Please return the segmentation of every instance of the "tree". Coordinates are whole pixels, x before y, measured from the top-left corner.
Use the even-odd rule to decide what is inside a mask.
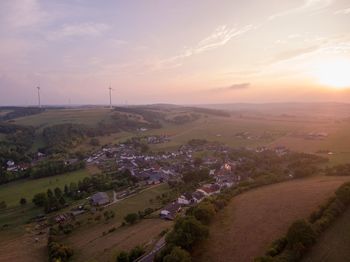
[[[179,247],[175,246],[170,253],[163,258],[163,262],[189,262],[191,261],[191,257],[189,253],[185,250]]]
[[[130,213],[124,217],[125,222],[129,224],[135,224],[138,219],[138,214],[134,213]]]
[[[193,213],[195,218],[200,221],[204,224],[208,225],[211,221],[215,214],[216,213],[213,204],[212,204],[208,202],[202,202],[194,209]]]
[[[57,199],[60,199],[62,196],[62,190],[58,187],[57,186],[54,190],[54,194]]]
[[[47,200],[47,195],[44,193],[38,193],[36,194],[35,194],[32,200],[32,201],[36,206],[41,207],[42,207],[46,204]]]
[[[309,223],[307,221],[303,220],[298,220],[292,224],[287,233],[287,241],[290,248],[295,250],[296,249],[304,249],[308,248],[315,243],[316,239],[316,234]]]
[[[27,204],[27,200],[26,199],[22,197],[20,200],[20,205],[22,205],[22,206]]]
[[[0,204],[0,209],[4,209],[8,206],[7,205],[5,201],[1,201]]]
[[[52,198],[54,195],[51,189],[48,189],[47,192],[47,196],[48,198]]]
[[[68,184],[65,184],[64,189],[64,193],[67,197],[69,194],[69,189],[67,185]]]
[[[129,261],[134,261],[138,258],[142,256],[145,252],[144,248],[140,246],[137,246],[133,248],[129,253]]]
[[[199,221],[195,218],[191,216],[186,216],[188,217],[179,218],[176,222],[173,229],[169,234],[166,239],[167,243],[176,245],[181,247],[185,249],[189,249],[196,243],[208,237],[209,232],[207,227],[205,226]]]
[[[129,262],[129,256],[127,252],[123,251],[119,253],[116,260],[118,262]]]

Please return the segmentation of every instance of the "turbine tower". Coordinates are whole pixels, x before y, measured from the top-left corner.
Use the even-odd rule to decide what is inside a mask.
[[[112,91],[113,89],[111,87],[110,85],[108,89],[109,89],[110,106],[110,109],[112,109]]]
[[[38,96],[38,107],[41,108],[41,104],[40,91],[40,86],[35,87],[37,88]]]

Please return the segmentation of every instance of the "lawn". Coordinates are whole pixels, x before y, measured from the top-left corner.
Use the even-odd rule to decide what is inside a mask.
[[[133,226],[128,226],[119,228],[126,215],[130,213],[135,213],[148,207],[155,208],[160,208],[162,205],[156,202],[150,203],[150,199],[155,199],[157,195],[168,192],[170,190],[167,184],[162,184],[144,190],[135,195],[121,201],[107,208],[115,212],[115,217],[108,222],[93,222],[84,225],[72,232],[64,241],[72,245],[76,253],[74,261],[95,261],[107,261],[106,256],[100,257],[106,248],[110,254],[118,250],[125,249],[130,249],[137,245],[142,245],[153,239],[158,237],[159,233],[166,228],[170,227],[171,223],[168,223],[159,219],[146,219]],[[103,236],[103,232],[106,232],[114,226],[118,229],[114,232]],[[77,219],[87,221],[85,220],[92,215],[82,215]]]
[[[46,192],[46,190],[50,188],[53,189],[57,187],[63,188],[65,184],[69,184],[72,182],[77,182],[90,174],[84,169],[80,170],[69,173],[44,178],[36,179],[27,179],[9,183],[8,184],[0,185],[0,200],[5,201],[8,207],[12,207],[18,205],[21,197],[25,197],[29,203],[35,194],[41,192]]]
[[[348,209],[342,216],[338,218],[332,226],[323,233],[317,243],[305,257],[301,262],[338,262],[349,261],[350,255],[350,217],[350,209]]]
[[[223,211],[219,213],[210,227],[210,235],[208,240],[195,250],[194,256],[196,261],[227,261],[227,257],[234,258],[238,261],[243,262],[253,261],[254,257],[262,256],[272,242],[285,234],[291,223],[300,218],[306,218],[322,203],[331,196],[338,187],[346,181],[350,181],[350,177],[329,177],[317,176],[311,178],[295,180],[267,186],[252,190],[235,197]]]

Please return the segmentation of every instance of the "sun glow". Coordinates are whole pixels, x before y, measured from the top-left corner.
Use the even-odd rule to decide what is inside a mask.
[[[320,84],[335,88],[341,89],[350,88],[350,60],[340,59],[335,60],[323,62],[317,66],[315,72],[315,76],[318,80]]]

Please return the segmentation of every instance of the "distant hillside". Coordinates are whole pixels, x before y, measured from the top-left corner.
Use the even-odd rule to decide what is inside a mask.
[[[350,104],[346,103],[266,103],[262,104],[244,103],[237,103],[235,104],[218,104],[200,105],[200,107],[210,108],[215,109],[233,111],[239,113],[249,113],[271,115],[304,116],[315,116],[320,117],[339,118],[343,118],[350,117]]]

